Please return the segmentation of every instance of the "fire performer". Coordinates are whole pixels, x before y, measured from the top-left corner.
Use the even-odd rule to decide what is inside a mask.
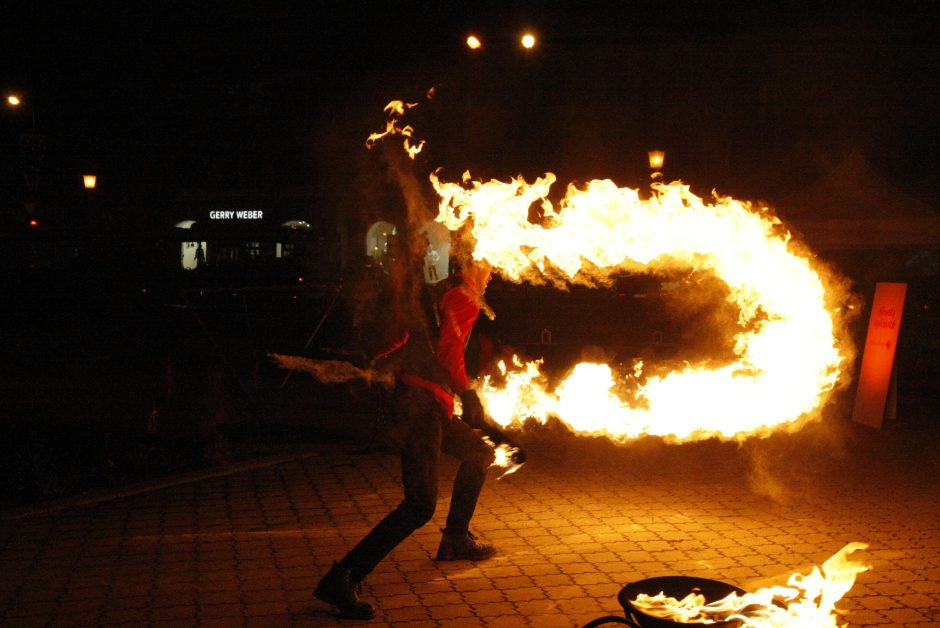
[[[361,583],[383,558],[434,515],[438,493],[437,470],[440,450],[460,460],[446,523],[435,559],[439,561],[484,560],[497,553],[493,546],[479,541],[468,528],[485,480],[486,470],[494,461],[493,443],[510,444],[506,435],[486,417],[479,399],[472,389],[465,367],[465,346],[481,309],[488,309],[482,299],[491,275],[488,264],[468,263],[460,274],[460,284],[445,292],[439,303],[440,323],[436,341],[432,341],[427,318],[422,313],[407,264],[393,264],[391,300],[398,305],[396,341],[378,355],[372,363],[395,362],[396,381],[392,401],[397,421],[392,426],[400,452],[404,499],[319,581],[314,596],[336,607],[344,618],[369,619],[375,615],[372,605],[360,599]],[[462,417],[455,416],[455,392],[463,405]],[[520,465],[525,455],[516,447],[513,462]]]

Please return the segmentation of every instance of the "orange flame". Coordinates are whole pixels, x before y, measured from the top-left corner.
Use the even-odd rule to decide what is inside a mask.
[[[475,259],[488,261],[504,278],[514,281],[602,284],[618,271],[691,269],[709,271],[725,282],[740,313],[734,341],[735,361],[717,369],[692,365],[638,384],[642,365],[630,376],[616,373],[606,364],[579,363],[561,384],[549,391],[535,363],[516,362],[517,371],[511,373],[502,365],[507,382],[499,387],[489,377],[482,385],[481,395],[494,420],[505,426],[533,417],[543,422],[552,414],[576,432],[606,435],[620,441],[646,434],[681,440],[709,438],[739,438],[777,426],[797,424],[821,404],[824,395],[836,385],[844,359],[834,333],[835,321],[828,309],[823,281],[807,259],[788,247],[790,236],[769,212],[733,198],[716,196],[706,203],[681,183],[653,183],[653,196],[643,199],[637,190],[618,187],[609,180],[592,180],[581,189],[571,184],[557,208],[547,197],[556,177],[549,173],[530,184],[521,177],[508,181],[473,181],[465,172],[463,184],[443,182],[434,173],[431,182],[440,197],[438,221],[455,231],[469,224]],[[536,204],[545,216],[539,225],[529,221],[529,209]],[[636,392],[624,399],[614,389],[632,387]]]
[[[501,362],[501,383],[486,377],[479,389],[489,415],[503,426],[519,425],[529,417],[544,423],[553,415],[577,433],[603,435],[619,442],[649,434],[675,442],[710,438],[741,439],[783,428],[797,428],[812,417],[837,383],[851,345],[847,338],[836,338],[837,312],[827,310],[829,296],[819,271],[791,245],[789,233],[768,209],[716,194],[706,203],[681,182],[652,182],[652,196],[642,199],[638,190],[619,187],[610,180],[592,180],[582,187],[571,184],[557,207],[548,197],[556,176],[550,172],[528,184],[521,176],[509,181],[476,181],[465,171],[461,183],[443,182],[435,171],[429,178],[440,199],[437,221],[454,231],[469,229],[474,259],[487,261],[505,279],[538,283],[604,285],[621,272],[705,271],[723,280],[739,313],[733,340],[733,361],[720,367],[690,364],[664,375],[647,375],[638,361],[632,373],[617,373],[607,364],[580,363],[559,385],[550,388],[536,361],[525,363],[514,356],[512,370]],[[393,133],[405,136],[405,148],[412,158],[423,145],[411,146],[412,127],[398,125],[402,115],[416,105],[397,100],[386,105],[387,130],[369,136],[367,147]],[[542,210],[538,224],[528,218],[533,205]]]
[[[632,603],[639,610],[649,615],[675,622],[705,624],[720,621],[739,621],[742,627],[777,628],[835,628],[839,625],[836,604],[852,587],[858,573],[868,570],[868,566],[848,558],[853,551],[867,549],[867,544],[854,542],[848,544],[824,563],[821,570],[817,566],[806,576],[796,573],[790,577],[786,586],[776,586],[741,595],[733,593],[722,599],[707,604],[701,594],[691,593],[681,600],[661,594],[650,596],[641,593]]]
[[[412,160],[423,148],[425,141],[421,141],[416,144],[411,143],[414,130],[410,125],[399,126],[399,121],[408,109],[415,107],[418,103],[406,103],[400,100],[393,100],[387,104],[384,110],[387,115],[387,123],[385,131],[370,134],[366,141],[366,147],[371,149],[374,145],[385,137],[391,135],[398,134],[404,137],[403,145]]]

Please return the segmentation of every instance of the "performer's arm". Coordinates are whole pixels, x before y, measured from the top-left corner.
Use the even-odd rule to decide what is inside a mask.
[[[466,371],[464,354],[466,339],[479,313],[479,308],[476,303],[459,289],[454,289],[447,292],[442,299],[442,319],[437,348],[437,358],[450,375],[455,391],[460,392],[466,390],[471,386]]]

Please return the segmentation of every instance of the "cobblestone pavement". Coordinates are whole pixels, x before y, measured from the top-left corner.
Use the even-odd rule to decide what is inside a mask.
[[[354,443],[312,444],[309,457],[173,485],[134,495],[27,516],[6,513],[0,525],[0,624],[12,626],[243,626],[580,626],[598,616],[623,613],[615,597],[624,584],[655,575],[684,574],[723,580],[748,589],[785,582],[793,572],[807,573],[852,540],[871,544],[863,556],[871,565],[840,604],[851,626],[940,626],[940,504],[937,429],[874,431],[844,422],[740,446],[713,442],[679,446],[646,441],[623,447],[544,432],[527,438],[530,461],[518,474],[488,480],[474,522],[474,531],[500,548],[500,555],[481,564],[433,562],[455,465],[446,457],[442,471],[442,498],[435,519],[394,551],[367,580],[362,594],[377,605],[373,622],[340,621],[310,595],[317,578],[400,499],[397,459],[386,452],[356,453]]]

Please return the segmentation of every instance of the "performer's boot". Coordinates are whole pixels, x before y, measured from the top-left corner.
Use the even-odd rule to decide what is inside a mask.
[[[496,548],[489,544],[478,542],[475,536],[468,531],[459,533],[449,532],[445,528],[436,557],[436,561],[450,561],[463,560],[478,561],[487,559],[497,553]]]
[[[340,617],[366,620],[374,618],[375,611],[372,605],[359,599],[361,591],[361,580],[355,577],[351,571],[335,562],[333,567],[319,582],[313,594],[317,598],[336,607],[340,612]]]

